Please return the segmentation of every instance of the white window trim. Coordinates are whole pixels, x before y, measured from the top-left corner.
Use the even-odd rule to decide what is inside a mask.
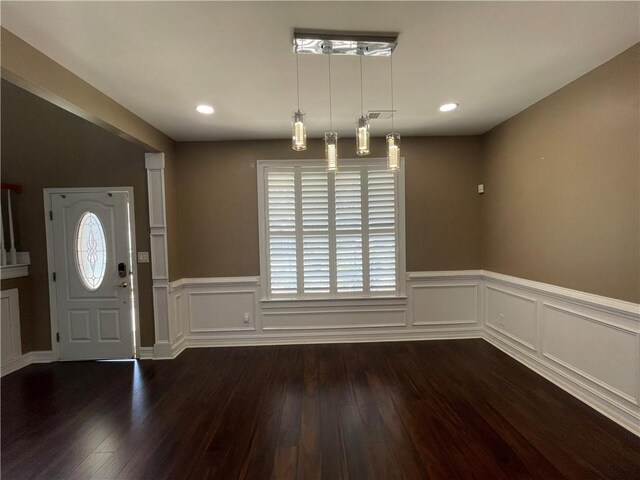
[[[396,294],[370,294],[342,296],[333,296],[329,295],[296,297],[288,298],[277,296],[272,298],[269,294],[269,263],[267,253],[268,244],[267,240],[266,207],[268,201],[266,183],[267,177],[265,173],[267,168],[271,167],[312,166],[325,166],[325,159],[261,160],[256,161],[258,194],[259,235],[260,257],[260,278],[261,300],[265,304],[269,303],[282,305],[288,302],[322,302],[333,301],[341,303],[346,302],[374,301],[387,302],[391,299],[406,299],[406,248],[405,225],[405,182],[404,169],[405,159],[401,156],[400,163],[400,170],[396,173],[397,179],[396,201],[398,210],[397,241],[398,251],[396,275],[398,288]],[[349,159],[340,159],[340,165],[349,167],[368,166],[375,165],[386,166],[386,158],[353,158]]]

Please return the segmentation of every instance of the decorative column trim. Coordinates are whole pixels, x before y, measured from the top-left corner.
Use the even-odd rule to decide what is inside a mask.
[[[154,357],[166,357],[170,355],[173,340],[171,334],[169,310],[169,283],[166,215],[164,171],[165,163],[164,153],[145,153],[145,166],[147,170],[147,181],[149,205],[150,246],[151,254],[152,280],[155,337],[154,352]]]

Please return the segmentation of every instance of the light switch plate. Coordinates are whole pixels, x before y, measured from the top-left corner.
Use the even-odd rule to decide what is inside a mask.
[[[137,255],[138,259],[138,263],[149,263],[150,259],[149,256],[149,252],[138,252]]]

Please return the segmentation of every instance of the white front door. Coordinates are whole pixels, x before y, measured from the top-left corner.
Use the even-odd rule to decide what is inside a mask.
[[[104,189],[104,191],[51,193],[51,210],[53,259],[55,299],[58,325],[57,337],[60,360],[131,358],[134,354],[132,275],[131,268],[132,252],[130,226],[130,202],[128,192]]]

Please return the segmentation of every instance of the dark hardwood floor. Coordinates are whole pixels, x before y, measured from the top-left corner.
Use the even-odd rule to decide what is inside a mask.
[[[542,479],[640,478],[640,440],[482,340],[393,343],[190,349],[172,361],[119,362],[85,362],[33,365],[2,379],[2,479],[134,479],[337,478]]]

